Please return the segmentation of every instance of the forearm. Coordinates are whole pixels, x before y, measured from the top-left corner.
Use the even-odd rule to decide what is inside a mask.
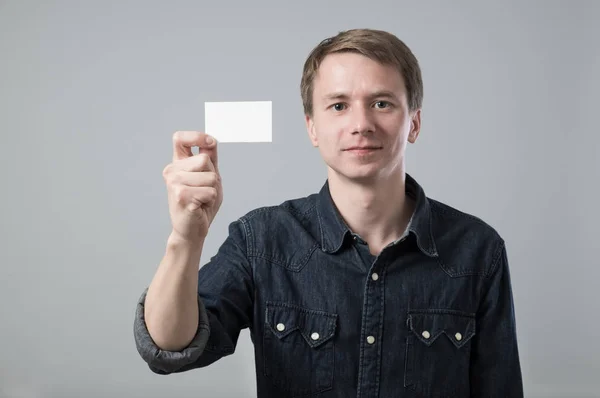
[[[471,386],[472,396],[479,397],[523,398],[524,394],[517,338],[515,311],[509,265],[505,246],[501,244],[496,264],[492,267],[492,271],[489,276],[489,285],[484,296],[478,314],[478,330],[471,353],[472,361]]]
[[[199,318],[198,297],[198,279],[197,274],[204,241],[192,244],[176,239],[172,234],[168,240],[165,254],[148,289],[144,307],[144,315],[148,331],[157,346],[161,349],[167,351],[178,351],[186,347],[193,339],[197,331]]]

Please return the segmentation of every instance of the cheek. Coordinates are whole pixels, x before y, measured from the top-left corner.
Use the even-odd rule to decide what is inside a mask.
[[[403,117],[395,118],[389,121],[389,123],[386,128],[386,131],[393,132],[394,138],[400,141],[404,141],[407,139],[411,129],[412,128],[410,119]]]
[[[331,132],[332,131],[323,131],[319,136],[319,141],[320,145],[324,148],[329,149],[334,147],[337,141],[336,134]]]
[[[394,126],[396,129],[401,131],[406,130],[410,127],[410,124],[411,120],[401,113],[402,114],[395,114],[394,117],[391,117],[387,120],[390,126]]]
[[[334,122],[322,122],[318,125],[315,125],[316,136],[320,145],[323,145],[328,147],[335,146],[342,141],[345,134],[344,128],[338,124]]]

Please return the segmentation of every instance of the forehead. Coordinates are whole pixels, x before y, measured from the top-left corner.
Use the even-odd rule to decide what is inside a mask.
[[[349,96],[354,95],[365,95],[382,90],[394,92],[399,97],[403,97],[405,93],[405,85],[402,76],[396,67],[382,64],[365,56],[354,53],[334,53],[326,56],[319,67],[313,83],[315,98],[326,96],[333,92],[344,93]]]

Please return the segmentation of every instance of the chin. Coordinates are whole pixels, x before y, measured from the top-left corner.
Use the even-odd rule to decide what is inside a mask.
[[[380,171],[376,168],[372,167],[366,168],[367,167],[343,168],[330,168],[330,174],[336,175],[336,178],[360,183],[368,183],[376,181],[380,175]]]

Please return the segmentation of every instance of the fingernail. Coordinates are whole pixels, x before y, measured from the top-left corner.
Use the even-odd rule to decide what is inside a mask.
[[[209,137],[208,138],[207,136],[205,140],[206,144],[210,145],[214,142],[213,138]]]

